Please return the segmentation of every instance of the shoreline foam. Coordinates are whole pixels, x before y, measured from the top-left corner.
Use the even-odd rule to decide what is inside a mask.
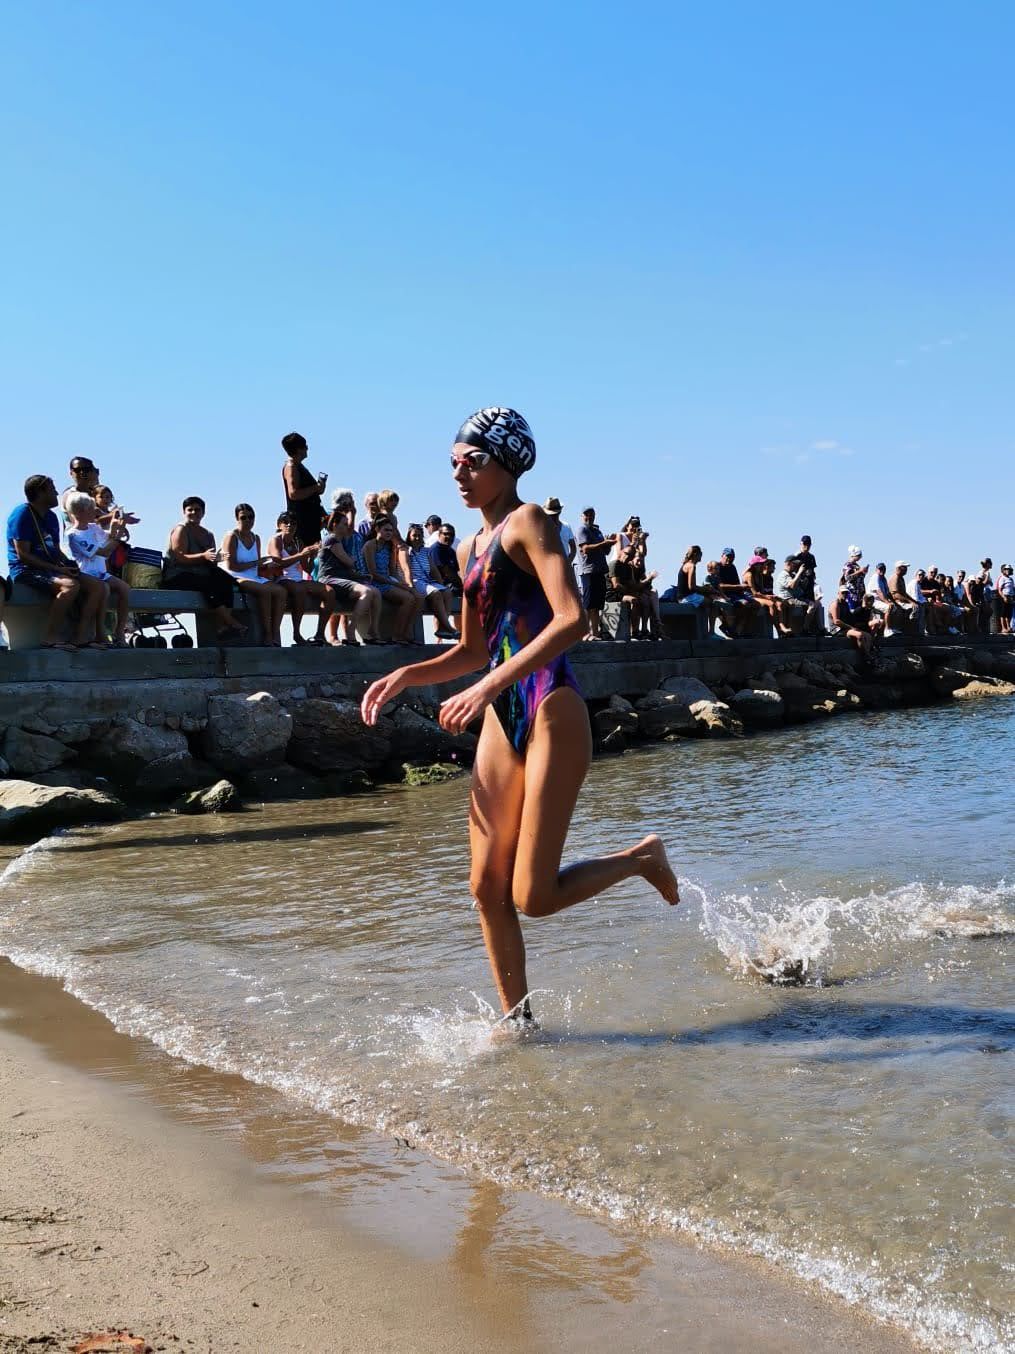
[[[679,1329],[684,1348],[731,1351],[867,1350],[881,1354],[913,1348],[908,1338],[799,1286],[764,1265],[724,1258],[681,1244],[634,1236],[531,1195],[507,1192],[422,1161],[423,1186],[391,1185],[364,1211],[368,1187],[346,1161],[343,1206],[318,1187],[308,1199],[297,1169],[270,1184],[250,1163],[252,1123],[244,1117],[243,1099],[252,1095],[256,1116],[265,1114],[264,1096],[205,1070],[173,1067],[174,1061],[119,1034],[50,981],[25,974],[4,962],[0,967],[6,1007],[0,1039],[0,1146],[6,1168],[0,1192],[3,1237],[31,1243],[5,1247],[0,1306],[0,1351],[28,1350],[28,1338],[128,1327],[149,1338],[176,1335],[216,1349],[506,1350],[643,1348]],[[217,1085],[221,1102],[209,1115],[198,1088]],[[53,1222],[17,1222],[17,1218],[66,1218],[55,1235]],[[292,1137],[280,1104],[278,1133]]]

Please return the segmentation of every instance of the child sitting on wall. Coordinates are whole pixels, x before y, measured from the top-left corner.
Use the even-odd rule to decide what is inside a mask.
[[[68,545],[81,573],[96,579],[105,585],[108,597],[111,593],[116,599],[116,621],[113,638],[113,648],[127,648],[125,634],[128,615],[129,588],[127,584],[109,571],[108,558],[125,537],[126,527],[117,513],[112,514],[108,531],[98,524],[99,507],[91,496],[83,492],[73,492],[66,496],[65,507],[72,524],[67,535]],[[96,613],[96,641],[104,642],[104,627],[105,605]]]

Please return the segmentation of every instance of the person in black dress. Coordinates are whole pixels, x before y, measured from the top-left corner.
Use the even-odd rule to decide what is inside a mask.
[[[313,476],[304,464],[309,450],[307,440],[300,433],[290,432],[280,440],[287,457],[282,473],[286,500],[286,508],[294,520],[296,534],[306,546],[315,545],[320,541],[324,517],[321,497],[326,486],[327,474]]]

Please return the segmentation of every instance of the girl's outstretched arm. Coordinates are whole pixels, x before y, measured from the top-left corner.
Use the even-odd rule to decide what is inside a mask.
[[[384,705],[405,689],[451,681],[474,672],[487,665],[489,659],[482,630],[470,604],[463,595],[462,602],[462,635],[460,641],[435,658],[397,669],[374,682],[364,694],[361,705],[362,718],[367,725],[374,725]],[[460,560],[466,557],[471,541],[460,546]]]

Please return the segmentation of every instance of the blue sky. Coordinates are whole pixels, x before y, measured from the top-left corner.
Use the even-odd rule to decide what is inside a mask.
[[[64,483],[70,454],[91,454],[122,501],[144,516],[136,541],[161,546],[184,494],[202,493],[219,536],[239,498],[252,500],[265,527],[280,507],[281,433],[302,430],[332,485],[399,488],[404,522],[435,510],[467,526],[448,475],[447,450],[460,420],[479,404],[514,403],[534,426],[540,460],[521,486],[532,499],[558,493],[573,523],[589,501],[609,526],[638,511],[652,533],[653,563],[671,581],[685,546],[787,549],[809,530],[825,581],[853,541],[876,557],[953,567],[1015,555],[1010,468],[1015,450],[1011,135],[1015,9],[999,4],[808,4],[360,5],[175,0],[167,5],[44,1],[0,5],[5,325],[2,329],[4,482],[12,504],[25,474],[45,470]]]

